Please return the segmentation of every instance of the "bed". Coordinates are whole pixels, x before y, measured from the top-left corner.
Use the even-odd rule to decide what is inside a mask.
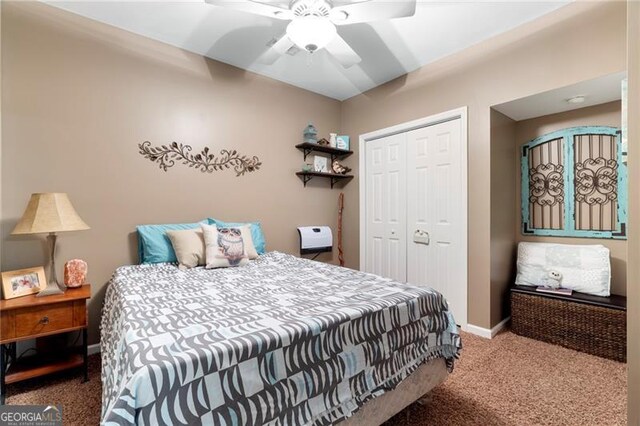
[[[108,425],[203,424],[239,425],[286,424],[332,424],[346,419],[349,424],[370,424],[389,417],[393,405],[404,407],[444,379],[447,369],[451,370],[461,348],[457,327],[443,297],[434,290],[401,284],[374,275],[270,251],[243,267],[208,270],[200,267],[182,271],[173,264],[139,265],[118,268],[111,279],[105,298],[101,327],[103,399],[101,422]],[[403,394],[392,390],[397,387],[411,389]],[[374,403],[386,398],[389,402],[382,407]]]

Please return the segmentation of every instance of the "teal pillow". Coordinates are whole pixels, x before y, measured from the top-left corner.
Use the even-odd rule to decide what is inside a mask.
[[[141,225],[137,226],[138,240],[138,253],[140,263],[153,264],[151,263],[178,262],[171,242],[166,234],[167,230],[183,230],[199,228],[201,223],[188,223],[190,224],[170,224],[148,225]],[[206,219],[202,223],[207,223]]]
[[[225,222],[211,218],[209,218],[209,224],[214,224],[219,227],[223,228],[234,227],[239,227],[245,225],[251,225],[251,233],[253,242],[257,252],[260,255],[266,253],[266,242],[264,234],[262,230],[260,222],[249,222],[245,223],[231,222]]]

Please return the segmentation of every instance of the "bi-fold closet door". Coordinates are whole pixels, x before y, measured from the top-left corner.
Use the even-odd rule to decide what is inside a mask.
[[[461,156],[461,120],[457,119],[369,141],[365,145],[366,231],[365,270],[402,282],[433,287],[445,296],[459,323],[466,322],[466,246],[462,239],[466,237],[466,227],[463,221],[466,208]]]
[[[402,282],[406,282],[407,272],[406,260],[407,256],[406,236],[407,230],[407,216],[406,205],[407,201],[406,134],[403,133],[371,141],[366,144],[366,208],[367,224],[366,271]]]

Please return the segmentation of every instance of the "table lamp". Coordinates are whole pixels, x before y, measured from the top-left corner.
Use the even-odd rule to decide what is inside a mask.
[[[73,207],[66,193],[34,193],[31,197],[23,215],[11,235],[18,235],[48,233],[47,239],[50,255],[48,280],[47,287],[38,293],[37,297],[64,293],[65,285],[60,285],[57,280],[55,265],[56,232],[86,230],[91,228],[81,219]]]

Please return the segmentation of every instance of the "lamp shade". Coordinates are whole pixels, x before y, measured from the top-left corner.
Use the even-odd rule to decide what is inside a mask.
[[[88,225],[81,219],[73,207],[66,193],[37,193],[32,195],[23,215],[13,231],[11,235],[61,232],[66,231],[74,231],[90,229]]]

